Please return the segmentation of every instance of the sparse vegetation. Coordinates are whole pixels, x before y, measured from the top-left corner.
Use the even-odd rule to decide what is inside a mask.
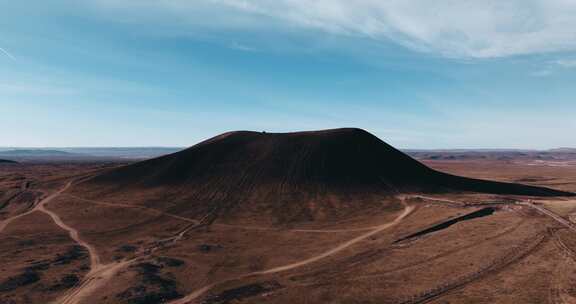
[[[249,284],[235,288],[225,290],[217,294],[207,296],[202,302],[202,304],[228,304],[233,303],[237,301],[241,301],[255,296],[278,289],[283,287],[278,282],[274,281],[268,281],[266,282]]]
[[[31,270],[27,270],[22,273],[18,275],[11,277],[0,283],[0,292],[5,292],[12,291],[20,287],[32,284],[38,282],[40,279],[40,275],[35,271]]]
[[[69,289],[75,286],[80,282],[80,278],[75,274],[68,274],[63,277],[55,284],[48,288],[49,290],[53,292],[58,291]]]
[[[158,258],[159,263],[153,262],[146,262],[137,264],[131,267],[138,272],[141,284],[136,286],[131,287],[116,296],[117,298],[132,304],[148,304],[163,303],[170,300],[179,298],[183,296],[177,291],[177,282],[167,276],[170,274],[163,274],[162,270],[165,266],[170,267],[176,267],[182,265],[181,261],[169,258]]]

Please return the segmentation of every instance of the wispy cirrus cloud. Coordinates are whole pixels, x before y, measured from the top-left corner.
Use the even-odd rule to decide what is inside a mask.
[[[358,0],[354,1],[344,0],[279,0],[275,1],[253,0],[209,0],[214,4],[232,7],[242,12],[280,19],[292,26],[318,29],[338,34],[361,36],[373,39],[393,41],[410,48],[420,51],[435,53],[450,57],[477,58],[490,58],[565,51],[576,51],[576,2],[567,0],[524,0],[502,1],[497,0],[471,1],[440,0],[436,1],[420,0]]]
[[[4,48],[0,47],[0,52],[4,54],[6,56],[13,61],[16,61],[16,58],[9,52]]]
[[[138,14],[147,10],[155,17],[160,12],[169,12],[178,16],[177,20],[188,20],[191,25],[201,24],[217,28],[228,27],[245,30],[249,28],[279,30],[279,24],[290,30],[318,30],[338,35],[363,37],[386,43],[393,42],[417,51],[464,59],[507,57],[511,56],[576,51],[576,0],[512,0],[508,1],[492,0],[476,1],[442,0],[433,1],[425,0],[276,0],[169,0],[154,1],[148,0],[98,0],[94,2],[84,0],[88,3],[97,3],[110,9],[120,10],[124,13]]]

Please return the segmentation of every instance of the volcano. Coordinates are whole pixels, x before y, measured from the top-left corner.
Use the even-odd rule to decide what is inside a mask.
[[[126,196],[129,191],[142,191],[149,194],[137,196],[142,198],[139,203],[190,215],[198,215],[210,212],[224,219],[243,215],[271,217],[277,222],[312,220],[334,216],[344,216],[363,208],[370,209],[376,205],[393,208],[392,204],[381,203],[385,198],[404,193],[416,193],[478,192],[498,194],[536,196],[567,196],[573,194],[547,188],[458,177],[433,170],[415,160],[362,129],[346,128],[329,130],[286,133],[271,133],[244,131],[224,133],[180,152],[118,168],[99,175],[83,184],[87,193],[96,188],[99,196]]]

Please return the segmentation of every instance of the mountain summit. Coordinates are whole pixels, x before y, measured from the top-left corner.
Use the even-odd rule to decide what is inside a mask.
[[[288,217],[315,218],[319,215],[347,212],[373,204],[381,204],[382,198],[401,193],[412,192],[436,193],[447,192],[477,192],[501,194],[537,196],[559,196],[571,194],[546,188],[465,178],[442,173],[429,168],[363,130],[354,128],[287,133],[271,133],[244,131],[229,132],[212,138],[180,152],[118,168],[95,177],[86,184],[105,186],[107,192],[113,193],[137,189],[163,193],[163,197],[170,201],[171,208],[187,213],[192,209],[206,211],[212,208],[220,210],[221,215],[233,216],[238,213],[272,213],[276,220],[284,221]]]

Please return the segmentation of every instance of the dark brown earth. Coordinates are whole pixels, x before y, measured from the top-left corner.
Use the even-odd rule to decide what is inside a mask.
[[[576,200],[568,196],[549,196],[576,192],[576,168],[569,161],[561,164],[513,160],[483,159],[416,162],[366,132],[354,128],[327,131],[284,134],[236,132],[219,136],[179,153],[144,162],[121,166],[117,163],[25,163],[0,167],[0,303],[23,304],[48,303],[66,304],[225,303],[338,303],[400,304],[405,303],[568,303],[575,302],[576,229],[571,222],[576,219]],[[500,183],[479,181],[471,178],[492,179]],[[435,170],[471,177],[461,178]]]

